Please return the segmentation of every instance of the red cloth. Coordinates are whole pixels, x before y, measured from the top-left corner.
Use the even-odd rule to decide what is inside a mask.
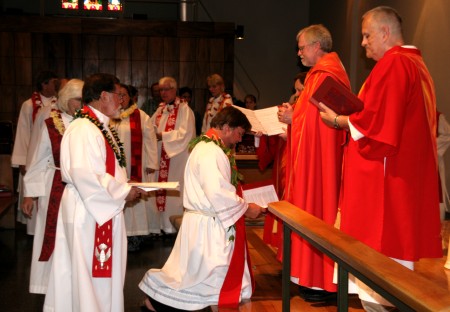
[[[290,132],[287,143],[286,194],[286,200],[309,213],[321,219],[328,224],[333,225],[336,219],[338,204],[342,163],[342,145],[345,140],[345,131],[327,127],[321,119],[318,108],[308,100],[326,76],[330,76],[349,88],[350,84],[346,73],[337,54],[333,52],[322,57],[315,66],[310,69],[305,80],[305,87],[295,105]],[[330,291],[336,291],[336,286],[333,282],[334,262],[297,235],[293,233],[292,238],[291,276],[299,278],[299,284],[308,287],[317,287]]]
[[[170,165],[170,157],[168,156],[163,143],[162,143],[160,159],[160,166],[158,178],[158,182],[167,182],[169,173]],[[173,108],[169,109],[169,116],[165,126],[165,132],[169,132],[174,130],[175,128],[177,117],[180,101],[177,99],[173,105]],[[166,199],[166,193],[167,193],[165,189],[161,189],[156,191],[156,202],[158,211],[162,212],[165,211]],[[164,108],[159,111],[159,113],[156,118],[156,123],[158,127]],[[162,104],[165,106],[169,107],[169,104]]]
[[[112,257],[113,253],[112,226],[113,228],[112,218],[102,225],[96,224],[93,255],[92,270],[92,277],[99,278],[111,278],[112,274]],[[105,159],[106,172],[112,176],[115,176],[115,166],[116,158],[113,150],[105,138],[106,160]],[[95,119],[99,122],[97,117],[93,111],[88,106],[84,106],[82,109],[83,113],[87,113],[91,117]]]
[[[285,153],[286,141],[278,136],[268,136],[264,135],[260,139],[259,147],[255,150],[258,157],[258,164],[261,171],[265,170],[272,163],[272,180],[279,199],[281,200],[284,198],[285,184],[285,170],[286,166],[285,161]],[[264,224],[263,241],[280,250],[282,243],[282,222],[271,213],[269,211],[265,218]],[[281,252],[278,252],[277,258],[281,260]],[[275,223],[275,219],[277,223],[275,232],[273,229]]]
[[[143,137],[142,132],[140,112],[137,107],[129,117],[130,121],[131,145],[131,155],[130,164],[131,166],[130,179],[138,182],[142,182],[142,149],[143,143],[142,145]]]
[[[433,82],[417,49],[395,47],[385,53],[377,63],[361,89],[359,96],[364,103],[364,111],[350,116],[350,123],[365,136],[356,142],[351,138],[345,154],[341,210],[341,230],[349,234],[389,257],[411,261],[416,261],[423,257],[442,257],[438,195],[436,143],[436,106]]]
[[[39,261],[48,261],[53,252],[55,243],[57,220],[62,195],[65,187],[65,183],[63,183],[60,170],[55,170],[50,193],[45,226],[44,237],[41,251]],[[53,118],[47,118],[45,121],[48,131],[51,144],[53,158],[55,167],[60,167],[60,148],[62,136],[56,128]],[[61,118],[60,112],[58,112],[59,118]]]

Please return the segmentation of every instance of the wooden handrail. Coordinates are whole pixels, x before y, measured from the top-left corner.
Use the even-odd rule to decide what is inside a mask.
[[[450,311],[450,292],[415,272],[410,270],[359,241],[327,224],[321,220],[285,201],[269,203],[269,211],[282,220],[285,228],[284,234],[289,243],[287,252],[289,257],[282,259],[288,260],[288,265],[283,267],[283,281],[289,282],[290,264],[290,232],[292,231],[298,234],[322,252],[338,263],[340,273],[343,269],[359,278],[402,310],[421,311]],[[339,299],[343,298],[343,290],[347,298],[347,285],[338,285]],[[283,311],[289,311],[289,297],[286,303],[283,295]],[[339,278],[340,283],[344,280]],[[287,310],[284,309],[287,304]],[[348,280],[345,278],[344,283]]]

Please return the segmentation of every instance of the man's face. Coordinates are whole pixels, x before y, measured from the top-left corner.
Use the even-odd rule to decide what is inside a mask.
[[[167,83],[163,85],[160,85],[160,92],[162,101],[168,104],[174,101],[176,97],[176,89],[170,86],[171,85]]]
[[[298,55],[301,59],[301,61],[304,66],[311,67],[315,65],[317,61],[316,60],[317,42],[309,42],[305,39],[305,35],[303,34],[299,37],[298,44]]]
[[[120,104],[122,109],[126,109],[129,107],[130,101],[130,97],[126,88],[122,87],[121,87],[119,91],[119,99],[121,96],[122,100]]]
[[[44,96],[49,97],[56,96],[59,86],[59,79],[57,78],[53,78],[46,82],[42,83],[42,90],[41,92]]]
[[[186,92],[180,95],[180,97],[186,101],[186,102],[190,104],[191,100],[191,96],[189,92]]]
[[[68,106],[67,104],[68,110],[68,114],[73,116],[77,110],[79,110],[81,107],[81,101],[82,99],[80,94],[80,97],[72,98],[68,100]]]
[[[115,87],[114,91],[109,92],[105,91],[106,95],[102,98],[101,112],[107,116],[111,118],[115,118],[119,116],[120,112],[121,104],[123,101],[123,97],[120,91],[120,85],[116,84]]]
[[[377,61],[382,58],[385,52],[384,45],[384,33],[375,21],[370,15],[364,18],[362,25],[362,41],[361,45],[365,48],[366,52],[366,57],[373,59]]]
[[[245,130],[241,127],[232,128],[225,124],[224,129],[226,134],[222,137],[221,138],[223,142],[228,148],[232,148],[233,147],[238,143],[242,141],[242,138],[245,133]]]

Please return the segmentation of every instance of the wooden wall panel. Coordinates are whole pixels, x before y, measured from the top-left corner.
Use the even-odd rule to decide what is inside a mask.
[[[98,49],[99,51],[98,44],[98,36],[94,35],[85,35],[87,36],[83,36],[82,40],[83,52],[83,59],[98,60],[99,56],[98,55]]]
[[[197,48],[196,61],[201,62],[208,62],[210,59],[210,48],[211,50],[210,44],[210,40],[206,38],[199,38],[197,41]]]
[[[99,59],[106,60],[114,60],[117,56],[117,45],[116,36],[99,36],[98,39],[98,53]]]
[[[153,83],[158,82],[160,78],[164,77],[164,63],[160,61],[151,61],[149,62],[148,63],[148,85],[149,89],[150,87]]]
[[[179,60],[179,42],[177,38],[164,38],[164,58],[163,56],[164,61],[174,61],[178,62]]]
[[[224,40],[221,38],[217,39],[210,39],[210,59],[208,59],[212,62],[223,62],[224,60]]]
[[[180,62],[179,64],[180,68],[179,73],[179,83],[178,81],[179,87],[181,87],[186,86],[190,88],[194,88],[196,79],[195,78],[195,68],[196,70],[195,62]]]
[[[14,34],[12,33],[4,32],[0,32],[0,56],[6,56],[4,57],[10,56],[14,56],[15,49],[14,44]]]
[[[122,83],[129,84],[131,83],[131,64],[129,60],[116,60],[115,65],[115,75],[119,78]]]
[[[16,122],[22,102],[29,98],[34,87],[34,78],[39,71],[50,69],[62,77],[83,79],[92,74],[99,72],[106,72],[116,75],[123,83],[132,84],[138,88],[140,105],[148,98],[150,85],[164,76],[173,76],[177,81],[179,86],[187,86],[193,89],[194,108],[202,113],[209,96],[205,78],[213,72],[229,77],[233,73],[234,23],[168,22],[132,21],[121,19],[115,20],[72,18],[59,18],[32,16],[2,16],[0,23],[0,90],[11,90],[2,99],[0,106],[0,119],[13,115]]]
[[[179,58],[180,62],[185,62],[189,61],[193,62],[196,60],[197,46],[197,39],[195,38],[180,38],[179,43],[180,52],[180,56]]]
[[[148,55],[148,37],[141,36],[131,37],[131,57],[133,61],[147,61]]]
[[[164,60],[164,38],[158,37],[150,37],[149,39],[148,52],[148,60],[151,61],[160,61]]]
[[[131,81],[130,83],[137,88],[146,87],[147,87],[148,77],[147,61],[145,60],[133,60],[131,64]]]
[[[15,75],[15,70],[14,57],[12,56],[1,56],[0,59],[0,85],[5,85],[10,86],[15,85],[16,78]],[[3,93],[1,93],[3,97]]]

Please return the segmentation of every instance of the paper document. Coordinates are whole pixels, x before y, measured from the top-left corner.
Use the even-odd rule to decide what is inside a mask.
[[[243,196],[247,203],[255,203],[264,208],[268,208],[268,203],[280,201],[279,200],[273,184],[269,184],[271,185],[266,185],[254,188],[248,189],[243,190]]]
[[[127,183],[131,186],[135,186],[145,191],[152,191],[160,189],[173,190],[179,190],[179,182],[145,182],[141,183],[135,182],[129,182],[131,183]]]
[[[233,105],[236,108],[243,112],[246,116],[251,124],[252,128],[251,130],[255,132],[261,131],[263,134],[271,136],[272,135],[277,135],[285,132],[282,128],[287,128],[287,124],[280,122],[277,115],[278,111],[278,106],[271,107],[262,109],[252,110]]]

